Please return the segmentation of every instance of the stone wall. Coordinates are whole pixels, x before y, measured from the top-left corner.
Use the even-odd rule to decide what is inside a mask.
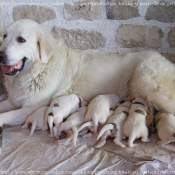
[[[20,0],[16,1],[8,0],[1,0],[0,5],[0,34],[2,34],[7,25],[12,22],[24,18],[29,18],[34,20],[52,32],[56,38],[63,37],[69,47],[76,48],[93,52],[110,53],[115,53],[132,52],[152,49],[160,52],[175,62],[175,0],[167,0],[163,1],[159,0],[103,0],[52,0],[53,1],[47,0]]]

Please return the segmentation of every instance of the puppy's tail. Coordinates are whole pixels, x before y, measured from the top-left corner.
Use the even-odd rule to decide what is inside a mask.
[[[100,131],[97,137],[97,140],[99,140],[99,139],[107,130],[111,130],[114,129],[114,125],[110,124],[106,124]]]
[[[80,126],[79,130],[77,131],[79,132],[86,127],[90,127],[94,125],[93,122],[94,121],[89,121]]]
[[[78,135],[78,130],[76,126],[74,126],[73,128],[72,126],[73,136],[73,143],[76,148],[76,143]]]

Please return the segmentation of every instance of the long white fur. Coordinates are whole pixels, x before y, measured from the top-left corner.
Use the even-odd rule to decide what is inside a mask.
[[[175,113],[175,92],[174,94],[175,84],[174,78],[175,70],[175,65],[156,52],[149,51],[134,53],[108,55],[104,54],[89,53],[73,49],[67,47],[63,39],[60,38],[57,40],[53,38],[52,34],[42,29],[40,25],[33,21],[25,19],[16,21],[9,25],[4,33],[8,36],[3,40],[0,51],[4,51],[7,56],[6,60],[7,64],[5,65],[15,65],[26,56],[27,59],[23,70],[14,76],[5,75],[5,86],[8,93],[8,98],[0,103],[0,127],[4,124],[15,125],[23,124],[28,116],[40,107],[49,105],[52,100],[64,94],[76,94],[80,96],[88,102],[98,95],[103,94],[115,93],[119,95],[121,99],[125,99],[128,95],[132,95],[134,98],[138,97],[142,97],[148,102],[157,108],[157,109],[172,113]],[[22,36],[27,41],[24,43],[18,43],[16,37]]]
[[[168,143],[175,142],[175,116],[173,114],[169,113],[159,112],[160,113],[156,114],[155,119],[156,123],[156,127],[158,134],[158,135],[161,140],[157,142],[159,143],[157,144],[163,145],[170,144]]]
[[[45,124],[47,127],[47,121],[49,126],[50,132],[50,136],[53,137],[58,137],[58,130],[60,125],[63,121],[66,118],[71,114],[75,112],[79,109],[79,107],[84,106],[87,104],[83,99],[74,94],[68,94],[70,95],[65,95],[57,98],[52,101],[46,113],[45,118]],[[51,112],[54,115],[50,115]],[[53,125],[53,124],[55,124],[54,128]],[[81,103],[81,106],[80,105]],[[45,130],[45,127],[44,128]]]
[[[129,147],[133,147],[134,145],[133,143],[135,139],[140,138],[142,142],[148,142],[151,140],[148,137],[148,128],[146,126],[146,117],[148,108],[144,100],[138,98],[134,100],[133,99],[130,110],[129,111],[129,115],[127,119],[124,123],[123,127],[123,131],[124,135],[128,137],[128,145]],[[144,105],[138,104],[133,104],[136,102],[140,102]],[[141,111],[141,113],[139,112],[136,111]]]
[[[116,108],[117,104],[118,103],[120,99],[119,99],[118,95],[114,94],[106,94],[104,95],[100,95],[96,97],[90,102],[88,106],[88,110],[86,115],[85,118],[85,123],[79,128],[79,132],[80,131],[86,127],[92,127],[93,125],[93,130],[94,136],[97,132],[99,124],[105,124],[107,120],[112,114],[110,110],[111,108],[114,109]]]
[[[78,135],[78,127],[82,124],[83,124],[85,117],[85,115],[87,111],[87,107],[85,106],[80,108],[79,107],[78,111],[70,115],[66,121],[62,123],[61,124],[59,128],[59,133],[61,133],[63,131],[72,130],[72,132],[71,136],[69,134],[69,138],[70,137],[72,138],[74,146],[76,146],[76,143]],[[58,140],[60,144],[60,142],[63,140]],[[67,137],[66,138],[67,140]]]
[[[46,107],[42,107],[37,110],[28,117],[25,123],[25,124],[20,128],[25,129],[27,128],[29,124],[32,124],[31,129],[29,136],[33,135],[35,129],[42,129],[44,125],[44,120],[45,114],[48,108],[48,106],[44,106]]]
[[[129,101],[125,101],[125,102],[119,105],[115,110],[114,115],[110,117],[106,123],[100,131],[97,137],[97,140],[101,139],[100,140],[95,146],[97,148],[98,148],[104,145],[106,142],[107,137],[110,136],[114,137],[113,143],[114,142],[117,146],[121,147],[125,147],[126,146],[122,143],[121,142],[123,135],[123,125],[128,115],[127,114],[130,108],[131,102]],[[114,126],[113,124],[114,124],[116,125],[116,129]],[[110,123],[114,123],[112,124]]]

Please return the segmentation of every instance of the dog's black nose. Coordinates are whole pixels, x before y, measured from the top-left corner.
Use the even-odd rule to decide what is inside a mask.
[[[6,56],[5,52],[1,51],[0,52],[0,63],[4,62],[4,61],[6,58]]]

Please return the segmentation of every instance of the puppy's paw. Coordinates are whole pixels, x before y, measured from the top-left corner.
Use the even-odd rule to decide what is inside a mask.
[[[54,137],[53,134],[49,134],[48,136],[52,138]]]
[[[150,142],[152,140],[148,138],[142,138],[141,141],[144,142]]]
[[[29,127],[27,126],[29,125],[25,124],[21,126],[21,129],[27,129]]]
[[[42,129],[43,131],[48,130],[48,126],[46,125],[42,127]]]
[[[60,141],[59,139],[55,141],[55,144],[60,145],[61,145],[61,139]]]

